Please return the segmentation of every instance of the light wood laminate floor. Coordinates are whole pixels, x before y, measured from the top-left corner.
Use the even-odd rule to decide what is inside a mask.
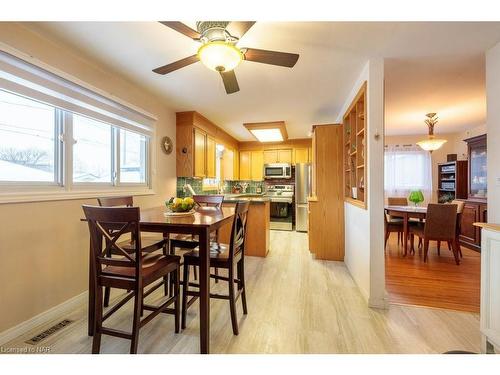
[[[243,316],[240,302],[237,309],[240,328],[239,337],[232,334],[228,304],[226,300],[211,300],[211,353],[437,353],[458,349],[478,352],[480,347],[479,318],[477,314],[425,308],[391,305],[388,310],[369,309],[343,262],[314,261],[307,249],[307,235],[303,233],[272,231],[271,240],[271,249],[267,258],[247,258],[246,265],[249,315]],[[196,302],[188,312],[187,329],[178,334],[174,334],[173,315],[163,315],[156,318],[141,330],[138,353],[199,353],[198,306]],[[41,342],[39,346],[50,347],[51,353],[90,353],[92,339],[86,335],[86,305],[75,311],[34,330],[5,345],[12,347],[25,347],[24,341],[64,318],[73,319],[74,323]],[[128,353],[130,341],[103,335],[101,353]],[[118,328],[129,328],[131,324],[131,303],[108,320],[107,325]],[[212,286],[216,289],[225,288],[225,282]]]
[[[386,272],[386,287],[391,302],[422,306],[442,308],[464,311],[479,312],[480,304],[480,254],[472,250],[462,247],[463,256],[460,265],[456,266],[452,252],[448,250],[447,244],[443,243],[441,247],[441,256],[437,255],[437,246],[435,241],[430,241],[429,252],[429,258],[427,262],[423,263],[423,251],[420,255],[417,249],[415,255],[402,256],[403,248],[397,244],[397,236],[394,232],[388,241],[385,260]]]

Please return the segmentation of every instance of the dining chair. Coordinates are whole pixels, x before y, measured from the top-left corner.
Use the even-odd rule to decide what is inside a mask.
[[[185,250],[191,250],[197,247],[199,243],[197,236],[182,234],[173,234],[169,237],[170,239],[169,247],[174,255],[176,249]],[[224,198],[224,195],[193,195],[193,199],[195,203],[199,207],[213,207],[216,209],[221,209]],[[210,239],[211,243],[216,247],[219,239],[218,230],[212,234]],[[193,266],[193,272],[195,280],[197,280],[197,268]],[[217,268],[214,272],[218,273]]]
[[[141,241],[142,251],[148,253],[161,249],[165,256],[168,252],[167,248],[168,240],[164,238],[160,239],[153,237],[141,236]],[[133,207],[133,196],[120,196],[118,197],[102,197],[97,199],[100,207]],[[133,238],[119,242],[119,246],[123,249],[131,253],[135,252],[135,242]],[[110,288],[106,286],[104,297],[104,307],[108,307],[110,296]],[[165,293],[169,292],[167,279],[165,282]],[[112,254],[107,254],[109,258]],[[109,251],[113,251],[110,247]]]
[[[393,206],[408,206],[408,201],[406,197],[388,197],[387,200],[388,205]],[[402,218],[389,215],[388,221],[392,223],[403,222]],[[403,244],[403,232],[398,232],[398,245],[400,244],[399,243]]]
[[[458,252],[461,259],[463,256],[459,240],[458,241],[461,231],[461,223],[462,215],[465,204],[465,202],[458,200],[453,200],[449,203],[457,205],[457,223],[456,230]],[[451,252],[452,250],[452,244],[449,240],[448,242],[448,248]],[[438,254],[440,254],[440,242],[442,241],[438,241],[437,246]]]
[[[228,282],[228,295],[214,294],[210,293],[210,298],[223,299],[229,301],[233,334],[237,336],[239,332],[236,314],[236,300],[241,297],[243,309],[243,313],[247,315],[247,307],[245,286],[244,261],[247,217],[249,206],[249,201],[240,201],[236,203],[234,219],[232,223],[230,239],[230,244],[219,244],[220,249],[210,248],[210,267],[222,268],[228,270],[228,276],[210,275],[211,278]],[[181,326],[183,330],[186,326],[186,321],[187,309],[199,297],[199,284],[189,282],[189,273],[187,267],[191,265],[199,267],[200,261],[198,249],[194,249],[184,255],[183,285],[182,292],[182,313]],[[235,295],[234,286],[235,282],[237,285],[237,292]],[[189,287],[196,287],[198,290],[189,290]],[[188,301],[188,296],[192,297]]]
[[[384,212],[384,230],[385,234],[384,238],[385,240],[384,245],[384,249],[386,248],[387,242],[390,236],[390,233],[397,233],[398,235],[398,247],[401,239],[401,244],[403,240],[403,228],[404,228],[402,220],[396,220],[388,219],[388,216],[390,217],[390,215],[388,215]]]
[[[408,201],[406,197],[388,197],[387,199],[388,201],[388,205],[393,206],[408,206]]]
[[[139,332],[142,327],[162,312],[175,315],[175,332],[179,333],[180,295],[180,257],[158,253],[144,253],[141,244],[141,233],[139,225],[140,217],[140,207],[101,207],[84,205],[83,210],[88,223],[91,242],[91,255],[95,296],[94,306],[88,306],[94,309],[95,317],[92,353],[100,353],[101,337],[104,334],[131,340],[130,353],[137,353]],[[103,326],[103,322],[133,298],[134,300],[132,333]],[[144,305],[144,299],[154,291],[163,285],[164,278],[171,274],[175,285],[173,295],[158,306]],[[129,291],[120,301],[116,303],[104,313],[103,302],[103,287],[123,289]],[[135,239],[133,253],[120,246],[120,237],[128,235]],[[149,315],[141,319],[142,310],[152,311]],[[169,308],[170,304],[174,304],[174,308]],[[107,254],[113,254],[110,258]],[[161,281],[154,285],[157,280]],[[146,286],[150,288],[145,291]]]
[[[414,236],[417,236],[423,240],[424,254],[424,262],[427,261],[428,255],[429,241],[450,241],[452,248],[456,264],[459,266],[458,243],[456,227],[457,223],[457,205],[453,204],[429,204],[427,208],[426,220],[425,223],[417,223],[409,228],[411,236],[411,246],[413,250],[413,244]]]

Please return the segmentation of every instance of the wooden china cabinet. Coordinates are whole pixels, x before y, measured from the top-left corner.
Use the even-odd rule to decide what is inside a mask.
[[[481,245],[481,234],[480,229],[472,224],[475,222],[487,222],[487,157],[486,134],[479,136],[463,140],[467,143],[468,149],[468,198],[463,200],[465,204],[462,215],[460,233],[460,243],[464,246],[480,252]]]

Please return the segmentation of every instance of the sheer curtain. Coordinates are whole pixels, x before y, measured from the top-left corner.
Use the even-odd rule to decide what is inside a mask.
[[[432,165],[430,153],[421,149],[416,145],[386,145],[384,157],[385,167],[384,186],[385,184],[385,197],[408,197],[411,190],[420,189],[423,193],[425,200],[425,205],[431,201],[432,193]]]

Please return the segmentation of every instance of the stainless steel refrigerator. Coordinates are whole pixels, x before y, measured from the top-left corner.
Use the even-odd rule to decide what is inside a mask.
[[[310,194],[311,184],[311,163],[298,163],[295,167],[295,189],[296,223],[295,227],[296,231],[308,232],[308,204],[307,199]]]

